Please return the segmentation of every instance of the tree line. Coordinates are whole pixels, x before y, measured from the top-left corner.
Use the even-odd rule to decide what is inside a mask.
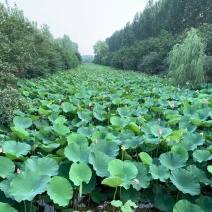
[[[149,0],[144,11],[136,14],[132,23],[127,23],[125,27],[118,31],[114,32],[112,36],[103,41],[98,41],[94,46],[94,54],[95,52],[94,63],[111,66],[120,69],[133,70],[145,72],[149,74],[158,74],[165,75],[169,72],[170,66],[170,60],[169,56],[171,51],[175,45],[182,44],[188,35],[190,29],[193,33],[192,28],[196,28],[195,34],[202,39],[197,41],[203,43],[202,50],[205,54],[203,66],[205,75],[205,80],[212,81],[212,47],[212,0],[161,0],[157,1]],[[193,43],[190,44],[195,47],[197,44]]]
[[[13,110],[21,107],[24,105],[19,95],[17,87],[17,78],[25,78],[40,77],[52,74],[58,71],[67,70],[76,67],[81,61],[81,57],[78,51],[78,46],[76,43],[72,42],[69,36],[65,35],[61,38],[54,39],[47,25],[44,25],[38,29],[37,23],[29,21],[24,15],[23,11],[18,9],[17,6],[11,7],[6,3],[5,5],[0,2],[0,78],[0,123],[8,123],[12,120],[13,114]]]

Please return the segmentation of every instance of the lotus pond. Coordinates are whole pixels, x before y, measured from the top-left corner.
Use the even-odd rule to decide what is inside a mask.
[[[19,81],[20,91],[29,105],[28,111],[16,110],[13,122],[9,127],[0,126],[0,211],[14,212],[19,211],[60,211],[64,212],[73,211],[91,211],[94,204],[98,205],[95,211],[142,211],[145,204],[149,204],[159,211],[192,212],[212,211],[212,129],[212,84],[202,84],[202,89],[195,91],[173,87],[166,78],[150,77],[139,73],[120,71],[105,67],[90,65],[83,65],[75,69],[54,75],[47,78]],[[108,204],[113,207],[107,210]]]

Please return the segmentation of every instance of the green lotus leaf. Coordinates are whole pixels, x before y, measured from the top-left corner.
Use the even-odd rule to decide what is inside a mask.
[[[89,183],[89,180],[90,182],[92,176],[92,172],[90,168],[87,164],[83,163],[78,163],[80,164],[75,163],[74,162],[71,166],[69,173],[69,177],[72,182],[73,182],[75,186],[80,186],[83,182],[88,183]]]
[[[159,159],[162,165],[163,165],[169,169],[172,170],[182,167],[184,167],[186,165],[186,161],[182,156],[178,154],[174,154],[170,152],[166,152],[168,153],[164,153],[160,155]]]
[[[41,107],[38,109],[39,114],[42,115],[48,116],[53,112],[51,110],[47,110]]]
[[[47,152],[50,152],[59,147],[60,147],[60,144],[56,143],[50,143],[52,144],[45,145],[43,144],[39,146],[39,148]]]
[[[70,133],[70,129],[66,126],[62,124],[54,124],[53,127],[54,131],[60,136],[64,136],[69,133]]]
[[[96,131],[93,135],[92,137],[92,141],[106,140],[107,136],[107,131],[105,131],[99,130],[101,131]]]
[[[61,124],[61,125],[67,122],[67,120],[64,116],[60,116],[55,120],[55,124]]]
[[[182,117],[179,123],[179,129],[185,130],[189,132],[194,132],[196,130],[197,126],[191,124],[191,117],[189,116],[182,116]]]
[[[127,123],[127,119],[116,116],[114,116],[110,118],[110,123],[115,126],[123,127],[127,126],[128,122]]]
[[[47,189],[49,181],[50,181],[50,177],[46,175],[42,175],[36,170],[32,170],[34,171],[28,170],[30,171],[25,171],[15,176],[11,183],[10,182],[9,194],[14,197],[14,199],[18,202],[20,202],[24,200],[32,201],[36,195],[41,194]]]
[[[2,147],[4,151],[4,153],[7,155],[8,154],[14,157],[14,158],[18,158],[22,156],[23,155],[27,155],[31,149],[31,146],[28,144],[14,141],[10,140],[12,141],[7,141],[3,143]]]
[[[152,160],[151,156],[147,153],[146,152],[142,152],[138,154],[141,160],[144,164],[151,165],[152,164]]]
[[[196,149],[197,147],[198,146],[203,144],[204,143],[204,139],[203,136],[199,135],[200,134],[196,134],[189,132],[184,136],[183,140],[179,143],[181,147],[182,147],[187,150],[192,150],[192,151]]]
[[[200,163],[207,161],[212,159],[212,155],[209,151],[205,150],[197,150],[193,152],[193,155],[194,161],[198,161]]]
[[[134,210],[133,211],[131,207],[135,208],[139,208],[138,207],[135,203],[130,200],[129,200],[121,207],[121,211],[124,212],[133,212]]]
[[[182,138],[182,137],[186,131],[187,130],[182,129],[180,130],[176,130],[171,133],[168,138],[169,138],[177,142],[178,144]]]
[[[46,106],[52,110],[52,111],[57,112],[60,110],[60,105],[54,104],[47,104]]]
[[[68,205],[70,200],[73,196],[73,189],[71,183],[66,179],[62,177],[57,176],[53,176],[55,177],[51,178],[50,183],[47,189],[47,192],[50,197],[53,201],[55,203],[59,205],[59,206],[63,206],[63,207]]]
[[[184,108],[183,112],[185,116],[193,116],[197,114],[197,110],[193,107],[189,107],[191,106]]]
[[[124,179],[117,176],[110,176],[112,177],[105,178],[101,183],[105,185],[107,185],[111,187],[117,187],[121,185],[121,184],[125,182],[125,180]]]
[[[129,126],[129,130],[130,128],[133,132],[137,133],[140,133],[141,132],[138,125],[135,123],[134,122],[130,122]]]
[[[0,211],[5,212],[19,212],[14,208],[12,207],[7,203],[0,202]]]
[[[92,118],[89,110],[87,111],[83,111],[77,112],[79,118],[83,121],[87,122],[87,123],[91,121]]]
[[[72,104],[68,102],[64,102],[62,106],[61,106],[64,112],[67,113],[73,111],[77,110],[76,109],[76,107]]]
[[[87,139],[84,135],[75,133],[73,133],[67,136],[67,138],[68,144],[75,143],[79,145],[81,145],[88,144],[88,140]]]
[[[19,138],[21,138],[25,139],[30,137],[29,134],[30,133],[23,128],[17,126],[15,127],[11,127],[11,130],[15,132],[17,133],[15,134],[17,134]]]
[[[42,129],[49,126],[49,123],[45,120],[35,120],[33,123],[35,124],[37,129]]]
[[[163,110],[163,108],[157,107],[152,107],[151,109],[155,112],[159,113],[160,114]]]
[[[122,146],[124,146],[126,148],[136,148],[143,143],[144,143],[144,138],[141,136],[137,136],[131,135],[131,137],[130,135],[128,139],[126,136],[123,140],[123,142]]]
[[[87,145],[87,144],[80,145],[76,143],[71,143],[67,146],[66,147],[64,153],[67,158],[71,161],[76,162],[82,162],[86,163],[88,162],[89,152],[90,154],[90,149]]]
[[[96,175],[93,171],[91,179],[89,182],[90,183],[84,183],[83,181],[82,186],[82,194],[89,194],[93,192],[96,186]]]
[[[0,168],[1,166],[0,173],[0,177],[2,178],[6,178],[14,173],[15,169],[15,166],[13,162],[8,158],[1,156],[0,157]]]
[[[150,168],[150,172],[152,176],[153,179],[158,179],[163,182],[164,182],[168,179],[170,175],[169,170],[168,168],[162,165],[158,165],[158,166],[153,164],[148,168]]]
[[[25,170],[30,170],[31,172],[35,170],[37,170],[35,171],[41,175],[43,175],[54,176],[58,174],[58,169],[59,167],[57,163],[54,159],[48,158],[40,158],[34,157],[36,158],[29,158],[25,163]]]
[[[111,142],[104,140],[99,140],[95,145],[93,148],[94,151],[97,151],[105,153],[107,155],[112,158],[116,158],[117,154],[118,156],[119,151],[119,147],[115,142]]]
[[[151,175],[149,173],[149,169],[147,165],[140,163],[137,162],[133,164],[137,167],[138,172],[132,184],[134,189],[135,188],[138,191],[142,189],[140,188],[147,188],[149,186],[151,178]]]
[[[211,212],[212,204],[212,198],[210,197],[204,196],[199,197],[197,200],[196,198],[196,202],[201,209],[203,209],[204,212]]]
[[[28,97],[30,93],[27,91],[23,91],[24,96]]]
[[[187,193],[193,196],[194,195],[199,195],[200,193],[200,185],[197,178],[193,174],[186,170],[182,168],[177,169],[173,170],[172,170],[170,178],[172,182],[179,190],[185,194]]]
[[[120,116],[123,117],[127,117],[131,116],[132,113],[130,109],[126,107],[122,108],[117,108],[117,110]]]
[[[101,113],[93,112],[94,117],[98,120],[100,121],[104,121],[106,119],[103,115],[101,111]]]
[[[205,183],[203,184],[208,185],[210,184],[210,180],[207,178],[206,173],[206,172],[198,168],[194,165],[191,165],[187,167],[187,170],[199,179],[199,181]]]
[[[135,165],[130,161],[122,161],[118,159],[115,159],[110,162],[108,166],[108,171],[110,172],[111,176],[116,176],[120,177],[125,180],[121,185],[122,186],[127,190],[134,181],[138,172],[138,171]]]
[[[175,146],[174,145],[171,149],[171,151],[173,154],[177,154],[181,156],[186,160],[184,161],[187,161],[189,157],[187,150],[181,147]]]
[[[195,212],[203,212],[203,211],[198,205],[190,203],[189,201],[185,200],[182,200],[178,201],[175,205],[173,209],[173,212],[192,212],[190,211]]]
[[[93,132],[92,128],[88,127],[82,127],[78,128],[77,132],[82,135],[89,137],[91,137],[93,133]]]
[[[150,128],[151,133],[156,137],[162,136],[165,137],[169,136],[172,132],[172,129],[163,127],[156,125],[152,126]]]
[[[107,194],[102,193],[97,190],[96,192],[96,190],[91,193],[91,197],[92,201],[99,204],[101,202],[103,202],[107,200],[108,196]]]
[[[212,165],[211,165],[207,166],[208,173],[209,171],[212,175]]]
[[[155,207],[161,211],[172,212],[173,210],[173,208],[175,204],[175,202],[172,196],[167,194],[162,194],[160,193],[156,195],[154,199],[154,201]]]
[[[204,123],[204,122],[198,119],[193,118],[191,119],[193,124],[199,127],[200,125],[201,127]]]
[[[109,157],[109,156],[102,152],[94,151],[96,152],[91,152],[89,158],[89,163],[93,165],[93,169],[95,170],[97,175],[101,177],[107,177],[109,176],[108,165],[111,160],[112,162],[112,158]]]
[[[111,200],[111,205],[113,205],[115,207],[120,207],[124,204],[119,200],[113,200],[112,202]]]
[[[27,128],[29,128],[32,124],[32,120],[30,118],[17,116],[15,118],[14,116],[13,122],[15,126],[26,129]]]
[[[6,198],[10,198],[14,200],[14,198],[9,194],[9,190],[10,184],[13,179],[15,175],[9,175],[11,176],[7,177],[7,179],[1,181],[0,184],[0,190],[3,191]]]
[[[121,195],[123,203],[124,202],[128,202],[126,201],[130,200],[134,202],[139,202],[141,198],[141,196],[140,191],[138,191],[133,188],[126,189],[122,188],[121,191]]]

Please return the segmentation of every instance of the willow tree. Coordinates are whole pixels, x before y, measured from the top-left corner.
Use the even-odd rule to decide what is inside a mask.
[[[186,84],[194,85],[198,85],[202,82],[203,82],[205,76],[204,69],[204,65],[206,57],[204,50],[205,46],[201,39],[197,34],[197,30],[192,28],[187,34],[186,38],[182,44],[176,44],[173,49],[169,54],[168,60],[169,62],[169,76],[171,76],[173,80],[173,84],[183,86]]]

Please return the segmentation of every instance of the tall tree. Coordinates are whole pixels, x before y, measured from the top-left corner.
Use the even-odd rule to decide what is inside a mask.
[[[192,28],[187,34],[186,38],[182,44],[176,44],[171,52],[170,51],[169,58],[169,65],[170,63],[169,70],[170,70],[169,74],[173,79],[174,84],[183,86],[188,83],[191,85],[197,85],[201,83],[204,79],[205,75],[204,70],[204,65],[206,57],[204,51],[205,46],[202,42],[201,38],[197,35],[197,30]]]

